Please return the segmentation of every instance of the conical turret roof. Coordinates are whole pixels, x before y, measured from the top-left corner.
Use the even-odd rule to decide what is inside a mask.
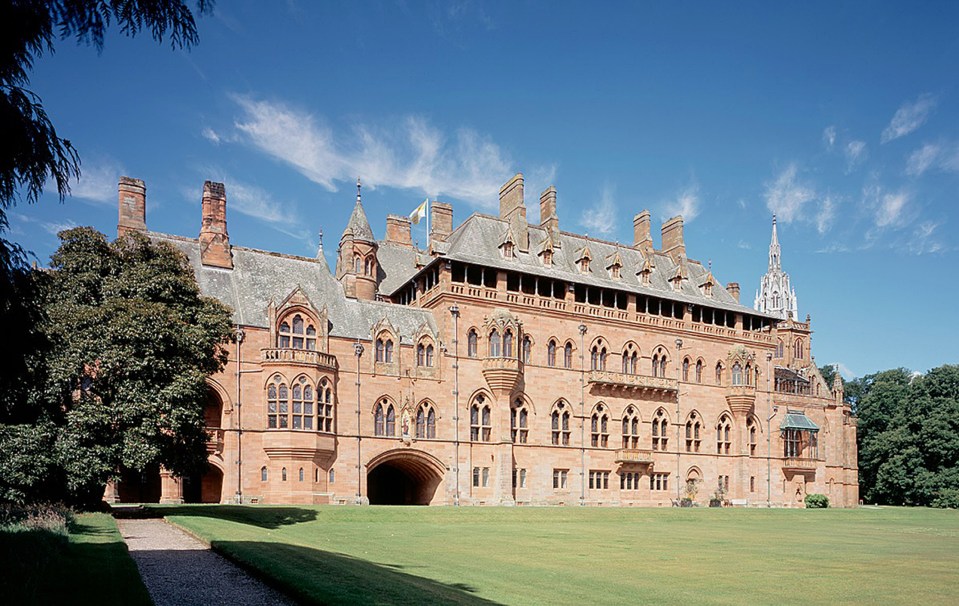
[[[356,203],[348,223],[346,230],[351,230],[354,239],[362,240],[370,242],[375,242],[374,236],[361,202],[361,182],[357,178],[357,192]]]

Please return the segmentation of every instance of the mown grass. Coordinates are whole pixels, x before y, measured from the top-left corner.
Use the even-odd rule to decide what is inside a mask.
[[[91,604],[104,605],[153,605],[113,518],[109,514],[95,513],[77,515],[60,527],[17,524],[0,527],[0,603],[23,605]]]
[[[255,570],[303,601],[318,603],[422,604],[427,603],[590,604],[857,604],[955,603],[955,589],[959,583],[959,511],[897,508],[834,510],[493,508],[287,507],[197,506],[163,510],[170,520],[212,543],[217,550]]]

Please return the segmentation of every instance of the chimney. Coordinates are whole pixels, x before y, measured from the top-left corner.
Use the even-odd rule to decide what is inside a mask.
[[[411,231],[411,222],[408,216],[389,214],[386,219],[386,241],[390,243],[412,248]]]
[[[431,230],[430,239],[442,242],[446,241],[452,232],[453,209],[451,204],[439,202],[433,202],[431,205]]]
[[[740,300],[740,286],[738,282],[731,282],[726,285],[726,289],[729,293],[735,300],[738,303]]]
[[[501,187],[499,195],[500,203],[500,218],[508,221],[515,242],[520,251],[528,253],[529,243],[528,226],[526,216],[526,209],[524,203],[524,178],[522,173],[518,173]]]
[[[665,222],[662,226],[662,248],[663,252],[671,257],[674,262],[677,261],[686,254],[683,233],[683,220],[682,216],[676,216]]]
[[[231,250],[226,222],[226,197],[224,184],[207,181],[204,184],[202,200],[202,222],[199,237],[202,264],[229,269],[233,268]]]
[[[653,251],[653,243],[651,237],[651,230],[650,212],[645,209],[634,217],[633,221],[634,227],[634,242],[633,247],[645,253]]]
[[[134,231],[146,232],[145,213],[146,187],[143,180],[121,176],[118,183],[119,213],[117,232],[118,237],[122,236]]]
[[[550,185],[540,196],[540,218],[541,220],[540,227],[544,229],[554,237],[554,241],[558,244],[559,227],[556,206],[557,194],[555,186]]]

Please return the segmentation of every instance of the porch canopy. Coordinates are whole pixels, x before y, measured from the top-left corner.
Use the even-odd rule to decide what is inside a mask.
[[[815,433],[819,432],[819,427],[801,411],[788,411],[785,416],[780,426],[781,431],[791,430],[804,431]]]

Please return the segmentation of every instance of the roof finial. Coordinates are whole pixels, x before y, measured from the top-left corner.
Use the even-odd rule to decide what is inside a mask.
[[[319,239],[318,247],[318,251],[317,256],[322,256],[323,254],[323,232],[322,228],[321,228],[318,233],[318,241]]]
[[[708,261],[708,268],[711,274],[711,270],[712,262],[710,258]]]
[[[359,176],[357,178],[357,196],[356,198],[357,204],[361,204],[361,180]]]
[[[776,225],[776,215],[774,212],[772,220],[773,225]]]

